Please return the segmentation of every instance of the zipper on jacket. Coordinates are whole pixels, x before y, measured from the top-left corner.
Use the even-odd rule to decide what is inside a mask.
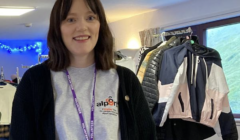
[[[194,55],[192,53],[192,60],[191,73],[191,84],[193,84],[193,77],[194,65]]]
[[[181,106],[182,112],[184,112],[184,105],[181,95],[181,91],[178,96],[179,101]]]
[[[213,99],[211,99],[211,114],[210,119],[214,118],[213,117],[214,106]]]
[[[200,63],[200,61],[199,56],[194,57],[196,58],[195,61],[194,74],[194,79],[193,77],[194,81],[193,79],[194,83],[194,87],[196,87],[197,71],[198,69],[198,63]]]

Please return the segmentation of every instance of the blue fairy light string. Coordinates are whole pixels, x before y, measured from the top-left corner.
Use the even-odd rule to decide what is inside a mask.
[[[26,45],[22,47],[15,48],[11,48],[10,46],[5,45],[1,43],[0,44],[0,49],[3,49],[9,52],[9,53],[18,52],[26,52],[32,50],[36,50],[34,51],[38,53],[38,55],[41,55],[42,53],[42,42],[37,42],[33,45]]]

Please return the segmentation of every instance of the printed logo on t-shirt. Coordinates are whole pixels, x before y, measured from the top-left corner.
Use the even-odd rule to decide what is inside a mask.
[[[117,116],[118,114],[118,103],[111,97],[113,96],[109,96],[109,97],[104,100],[106,101],[97,102],[96,106],[101,108],[100,111],[102,114],[107,114]]]
[[[110,106],[114,106],[118,107],[118,103],[113,100],[111,96],[110,96],[104,101],[102,101],[98,103],[97,104],[98,107],[104,106],[105,107]]]

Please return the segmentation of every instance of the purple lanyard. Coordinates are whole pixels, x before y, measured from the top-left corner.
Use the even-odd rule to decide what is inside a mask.
[[[73,98],[76,106],[76,108],[78,112],[81,123],[86,140],[89,140],[89,138],[86,127],[82,112],[79,104],[77,100],[77,95],[76,97],[75,91],[73,87],[71,79],[68,71],[66,69],[66,74],[68,78],[69,85],[72,91]],[[96,67],[94,72],[95,76],[94,74],[94,80],[93,95],[92,99],[91,112],[90,128],[90,140],[93,140],[94,134],[94,113],[95,97],[95,92],[96,76]]]

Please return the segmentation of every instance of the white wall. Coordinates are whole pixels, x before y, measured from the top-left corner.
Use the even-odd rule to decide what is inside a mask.
[[[240,0],[192,0],[185,3],[178,4],[170,7],[167,7],[151,12],[136,16],[126,19],[114,22],[109,24],[113,34],[115,38],[115,45],[117,50],[121,49],[126,48],[130,40],[135,39],[140,43],[139,32],[145,29],[160,27],[165,30],[194,25],[211,21],[232,17],[240,15]]]

